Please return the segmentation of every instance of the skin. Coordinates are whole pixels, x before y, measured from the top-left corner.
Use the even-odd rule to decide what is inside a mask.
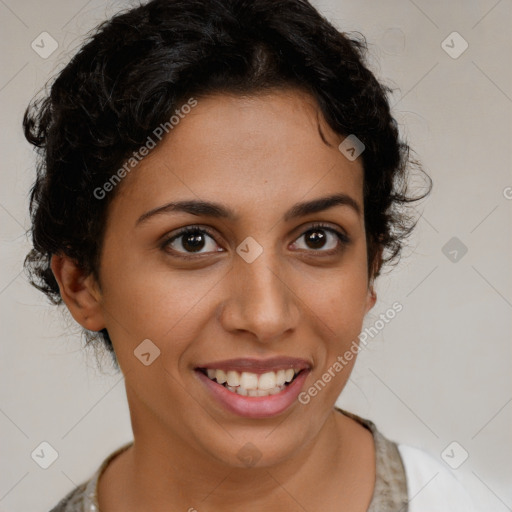
[[[344,137],[331,131],[313,98],[301,91],[289,89],[245,97],[220,94],[198,99],[198,106],[121,182],[109,209],[98,280],[83,274],[74,261],[56,254],[51,261],[63,298],[76,321],[92,331],[108,328],[125,381],[135,444],[112,461],[99,480],[98,493],[101,512],[172,509],[205,512],[228,510],[366,511],[372,497],[375,477],[375,455],[372,435],[365,427],[332,409],[355,364],[356,357],[306,406],[297,402],[279,416],[263,419],[245,419],[225,410],[209,396],[193,369],[207,362],[238,357],[268,358],[281,355],[305,358],[313,365],[303,389],[309,388],[348,349],[361,331],[364,317],[377,301],[367,270],[364,216],[343,205],[285,222],[282,215],[296,203],[341,192],[349,195],[363,208],[363,171],[361,157],[351,162],[337,149]],[[181,212],[157,215],[138,225],[136,220],[144,213],[174,200],[205,199],[229,206],[240,216],[234,221]],[[182,238],[163,248],[163,238],[183,227],[197,224],[212,227],[214,239],[206,235],[199,259],[189,261],[178,256],[192,253],[181,245]],[[308,230],[315,221],[346,233],[351,242],[345,246],[327,230],[324,246],[308,245]],[[144,339],[150,339],[162,351],[152,364],[145,367],[133,352]],[[263,254],[248,264],[235,250],[248,235],[263,247]],[[246,467],[236,454],[248,441],[255,445],[262,456],[255,466]],[[325,251],[338,247],[339,252],[325,257]]]

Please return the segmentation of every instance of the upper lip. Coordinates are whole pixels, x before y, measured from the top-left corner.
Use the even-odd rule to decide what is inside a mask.
[[[282,369],[292,368],[297,370],[310,369],[311,365],[307,360],[293,357],[280,356],[267,359],[245,358],[241,358],[218,361],[204,364],[197,367],[199,369],[217,369],[227,371],[250,372],[260,374],[271,371],[276,371]]]

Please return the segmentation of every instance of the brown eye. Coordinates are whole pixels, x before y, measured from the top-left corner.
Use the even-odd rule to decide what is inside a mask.
[[[346,235],[330,227],[322,225],[314,225],[302,234],[297,240],[304,238],[304,243],[301,247],[296,241],[294,244],[295,248],[330,254],[334,253],[342,249],[344,245],[348,244],[350,240]]]
[[[314,230],[309,230],[305,236],[305,242],[307,246],[313,249],[319,249],[323,248],[328,241],[328,237],[325,232],[326,231],[316,229]]]
[[[204,228],[194,227],[188,227],[183,229],[176,234],[166,240],[163,245],[163,248],[172,252],[180,253],[185,255],[190,254],[205,254],[209,252],[219,252],[223,250],[216,249],[217,245],[211,233]],[[206,252],[202,250],[206,248]]]

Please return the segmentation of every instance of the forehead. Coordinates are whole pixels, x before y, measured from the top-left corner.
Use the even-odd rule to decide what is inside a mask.
[[[181,116],[167,136],[126,177],[115,201],[151,209],[170,200],[202,199],[229,204],[234,211],[242,210],[248,205],[259,205],[265,209],[278,210],[283,205],[339,192],[349,194],[362,205],[363,172],[360,158],[351,162],[339,151],[338,146],[345,137],[332,131],[323,117],[314,98],[302,91],[290,89],[249,96],[221,94],[196,98],[197,105]]]

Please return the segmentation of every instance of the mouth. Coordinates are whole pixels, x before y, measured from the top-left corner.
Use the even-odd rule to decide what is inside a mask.
[[[306,370],[298,368],[283,368],[276,371],[269,371],[264,373],[242,372],[231,370],[226,371],[222,369],[201,368],[197,370],[207,376],[211,380],[221,385],[229,391],[242,396],[257,397],[263,397],[273,395],[280,393],[295,380],[300,373]]]
[[[263,418],[278,415],[293,405],[297,398],[311,369],[311,365],[306,361],[301,359],[284,357],[278,357],[267,360],[240,359],[214,362],[195,367],[196,374],[205,387],[207,392],[220,406],[237,415],[252,418]]]

